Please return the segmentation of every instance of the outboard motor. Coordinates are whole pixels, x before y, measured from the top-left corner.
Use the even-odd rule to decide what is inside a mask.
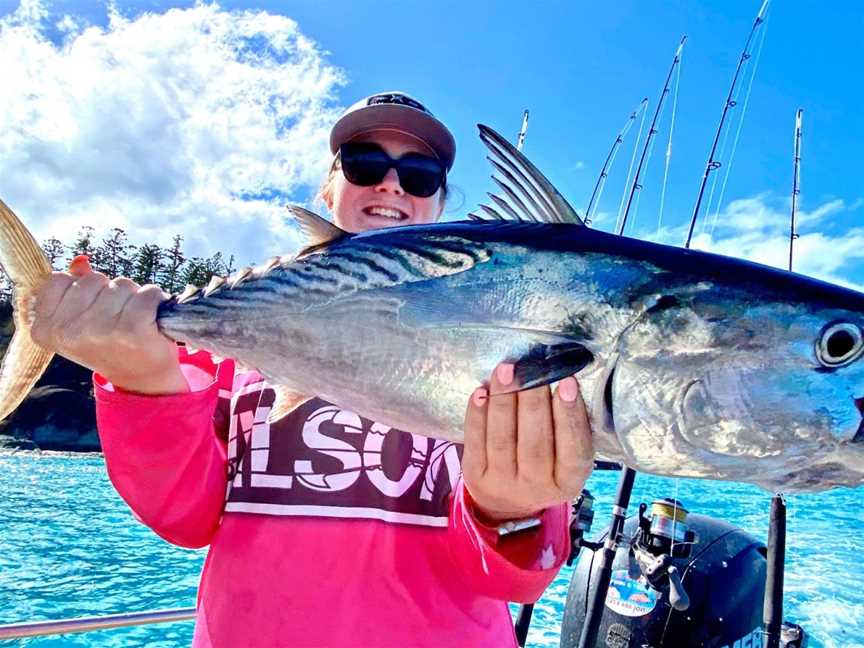
[[[587,648],[761,648],[763,604],[766,573],[766,546],[751,535],[723,521],[690,513],[678,502],[668,498],[653,501],[649,517],[646,504],[640,505],[639,515],[626,519],[623,531],[624,540],[618,547],[612,567],[613,571],[596,641]],[[568,594],[561,631],[560,648],[577,648],[587,612],[590,592],[596,586],[599,568],[594,552],[586,550],[579,553]],[[784,641],[780,644],[789,648],[807,645],[801,627],[784,624]],[[582,543],[596,548],[605,540],[608,528],[597,543]]]

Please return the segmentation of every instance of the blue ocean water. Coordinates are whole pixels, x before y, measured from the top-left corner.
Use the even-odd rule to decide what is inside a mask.
[[[173,547],[136,522],[109,482],[100,456],[16,454],[0,456],[0,623],[50,619],[194,606],[198,575],[206,553]],[[811,495],[789,496],[785,617],[804,626],[814,648],[864,648],[864,488]],[[667,479],[638,475],[631,506],[660,497],[676,497],[692,512],[723,518],[764,540],[767,532],[769,495],[756,487],[718,482]],[[187,622],[55,637],[0,642],[0,646],[56,647],[158,647],[189,646],[192,635],[192,622]],[[571,571],[565,567],[535,609],[528,646],[556,647]],[[594,532],[599,532],[608,522],[618,473],[595,473],[587,485],[596,498]]]

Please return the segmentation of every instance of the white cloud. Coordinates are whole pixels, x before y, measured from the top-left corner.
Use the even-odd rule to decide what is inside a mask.
[[[618,214],[613,212],[600,210],[593,213],[591,217],[591,225],[597,229],[612,230],[615,226]],[[586,209],[582,209],[577,212],[583,216],[586,214]]]
[[[796,216],[796,225],[801,227],[818,223],[827,217],[836,214],[849,210],[845,203],[842,199],[835,199],[821,205],[812,211],[799,211]],[[791,214],[787,214],[788,219]],[[791,211],[791,203],[790,205],[790,213]]]
[[[63,40],[58,44],[47,39],[47,13],[39,0],[24,0],[16,12],[0,20],[0,85],[5,95],[0,107],[0,195],[42,240],[53,235],[70,243],[81,225],[125,228],[133,241],[169,243],[175,233],[183,234],[189,254],[235,253],[243,263],[293,249],[297,244],[293,227],[285,223],[284,197],[315,187],[327,168],[327,133],[339,110],[333,97],[345,80],[342,71],[329,64],[325,54],[291,19],[258,11],[225,11],[213,4],[126,19],[110,7],[108,27],[89,26],[75,16],[65,16],[53,25]]]
[[[733,201],[716,217],[716,226],[712,228],[713,216],[703,220],[704,228],[697,228],[691,247],[782,268],[788,268],[789,247],[790,205],[788,199],[775,199],[769,192]],[[864,291],[864,281],[852,276],[851,265],[864,260],[864,228],[852,228],[836,235],[817,230],[828,216],[853,211],[842,199],[832,199],[808,211],[799,211],[797,221],[799,237],[794,244],[794,270],[798,273]],[[679,246],[686,236],[686,230],[681,228],[663,230],[650,239]]]

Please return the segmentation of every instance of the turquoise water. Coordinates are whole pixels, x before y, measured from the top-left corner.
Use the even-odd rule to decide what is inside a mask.
[[[205,552],[174,548],[135,521],[108,481],[100,456],[0,455],[0,623],[194,606],[196,587]],[[813,648],[864,647],[864,566],[861,558],[864,554],[864,488],[820,494],[789,496],[785,617],[806,627]],[[727,519],[764,540],[767,530],[769,495],[754,487],[728,483],[664,479],[638,475],[632,505],[669,495],[682,501],[691,512]],[[0,646],[56,647],[83,646],[91,647],[186,646],[191,642],[192,624],[187,622],[132,629],[118,629],[78,635],[0,642]],[[565,568],[536,607],[528,645],[558,647],[558,632],[571,572]],[[587,484],[596,499],[595,532],[607,524],[618,473],[597,473]]]

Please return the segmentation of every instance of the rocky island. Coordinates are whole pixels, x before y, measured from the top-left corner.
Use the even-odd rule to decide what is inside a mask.
[[[0,450],[40,450],[90,452],[97,452],[101,450],[96,428],[92,381],[92,372],[59,356],[55,356],[44,375],[14,413],[0,423]],[[0,300],[0,347],[4,353],[14,330],[10,302]]]

